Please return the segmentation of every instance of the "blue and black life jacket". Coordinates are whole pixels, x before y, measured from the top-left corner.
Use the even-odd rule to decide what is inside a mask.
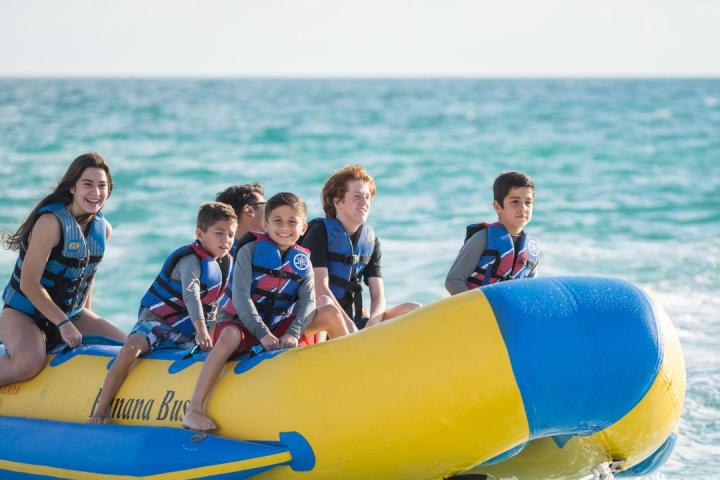
[[[484,223],[469,225],[467,229],[466,242],[473,234],[487,228],[487,241],[486,246],[473,272],[466,281],[468,288],[472,289],[499,281],[511,280],[529,277],[533,275],[538,263],[539,247],[537,240],[523,232],[517,240],[517,246],[505,227],[500,222],[491,224]]]
[[[200,262],[201,268],[200,279],[200,297],[206,321],[215,305],[222,297],[229,280],[230,273],[232,269],[233,259],[231,255],[226,255],[218,261],[201,246],[200,242],[196,241],[179,248],[172,253],[165,262],[160,272],[144,296],[141,301],[141,308],[146,308],[162,319],[163,322],[173,327],[187,337],[192,337],[196,332],[183,298],[181,281],[170,278],[173,270],[179,261],[187,255],[196,255]]]
[[[375,247],[375,234],[373,228],[367,224],[361,224],[355,247],[341,222],[335,218],[322,218],[327,234],[327,253],[329,284],[330,290],[343,308],[358,326],[362,326],[363,318],[361,277],[371,258]]]
[[[294,314],[294,308],[300,286],[309,274],[310,260],[310,250],[296,244],[282,254],[276,245],[267,234],[256,234],[256,243],[252,261],[252,273],[251,296],[256,308],[264,323],[271,329]]]
[[[54,302],[69,318],[73,318],[83,310],[89,287],[95,274],[98,264],[102,260],[106,244],[106,221],[100,211],[95,215],[87,228],[87,236],[83,231],[76,219],[62,202],[54,202],[37,210],[35,220],[44,213],[53,213],[60,223],[60,241],[50,254],[40,281]],[[47,334],[50,327],[55,327],[34,306],[28,298],[21,292],[20,285],[21,273],[29,242],[29,235],[21,240],[19,256],[10,280],[3,293],[3,300],[5,305],[22,312],[34,318]]]

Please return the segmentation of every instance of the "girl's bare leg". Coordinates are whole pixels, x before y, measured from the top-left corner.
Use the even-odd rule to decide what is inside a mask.
[[[23,313],[11,308],[4,308],[0,316],[0,337],[6,349],[6,354],[0,357],[0,386],[27,380],[32,378],[42,370],[46,362],[46,347],[45,336],[32,318]]]

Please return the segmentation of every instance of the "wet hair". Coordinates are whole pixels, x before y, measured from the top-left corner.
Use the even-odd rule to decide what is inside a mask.
[[[218,202],[208,202],[200,206],[197,217],[197,228],[206,231],[215,223],[222,220],[237,222],[237,217],[232,207],[226,203]]]
[[[287,192],[281,192],[274,195],[267,200],[265,211],[265,220],[268,221],[273,210],[274,210],[282,206],[290,206],[297,214],[302,215],[303,218],[307,218],[307,208],[305,202],[300,197],[293,193]]]
[[[493,186],[493,190],[494,200],[498,202],[504,209],[504,200],[505,198],[513,188],[518,188],[527,187],[531,189],[533,193],[533,198],[535,195],[535,185],[530,177],[522,173],[516,172],[504,172],[495,179]]]
[[[374,180],[362,165],[356,164],[343,167],[335,171],[326,181],[322,191],[321,198],[323,207],[326,217],[333,218],[337,215],[334,203],[334,199],[343,198],[348,190],[348,181],[359,180],[369,183],[371,197],[374,197],[376,193],[376,188]]]
[[[239,217],[242,215],[244,207],[248,205],[252,206],[256,200],[258,196],[264,196],[264,187],[259,183],[256,182],[251,184],[240,184],[231,186],[216,195],[216,201],[230,205],[234,209],[237,216]]]
[[[29,235],[37,219],[38,210],[52,203],[60,202],[66,205],[72,202],[73,198],[71,191],[87,168],[98,168],[104,170],[107,176],[108,198],[112,192],[113,186],[111,172],[109,166],[102,156],[97,153],[91,152],[80,155],[72,161],[52,193],[41,200],[33,209],[19,228],[14,234],[3,233],[3,240],[7,249],[14,250],[20,250],[22,243]],[[90,215],[91,220],[94,215]]]

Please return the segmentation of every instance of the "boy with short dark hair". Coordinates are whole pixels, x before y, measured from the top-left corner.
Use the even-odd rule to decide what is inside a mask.
[[[202,367],[183,425],[187,428],[204,431],[218,428],[205,411],[205,402],[225,363],[234,354],[244,353],[259,343],[267,350],[290,348],[311,342],[307,339],[319,331],[327,331],[332,339],[349,333],[340,311],[328,297],[320,296],[316,305],[312,265],[310,261],[310,252],[296,243],[307,227],[305,202],[292,193],[283,192],[275,195],[267,201],[265,212],[265,233],[256,233],[240,246],[232,276],[232,309],[224,309],[214,334],[215,344]]]
[[[107,415],[107,410],[136,358],[160,346],[186,346],[194,341],[203,350],[209,350],[213,343],[208,333],[207,322],[216,315],[217,306],[227,285],[233,262],[232,257],[228,254],[234,240],[237,218],[230,205],[218,202],[209,202],[202,205],[197,215],[196,240],[174,251],[165,262],[159,274],[142,299],[137,322],[131,331],[126,342],[115,359],[107,375],[99,398],[97,407],[89,423],[102,423]]]
[[[247,232],[261,232],[263,229],[264,211],[266,202],[264,196],[264,187],[259,183],[256,182],[251,184],[240,184],[231,186],[216,195],[216,201],[228,204],[234,209],[238,219],[238,226],[236,232],[236,239],[241,239]]]
[[[493,186],[494,201],[493,206],[498,216],[498,222],[492,224],[482,223],[467,226],[466,240],[448,273],[445,284],[447,289],[452,295],[500,281],[535,277],[539,253],[538,241],[525,233],[524,228],[531,219],[535,196],[535,185],[527,175],[517,172],[506,172],[497,177]]]

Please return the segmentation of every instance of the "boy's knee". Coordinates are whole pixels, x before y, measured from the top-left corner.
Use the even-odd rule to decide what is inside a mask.
[[[325,306],[330,305],[335,306],[335,304],[331,298],[329,296],[325,295],[321,295],[316,298],[316,304],[318,309]]]
[[[128,369],[133,362],[142,354],[141,350],[136,346],[129,344],[125,344],[121,349],[118,354],[113,361],[112,366],[116,368],[124,368]]]
[[[145,336],[137,333],[131,333],[121,350],[119,355],[136,357],[143,353],[149,351],[151,347],[149,339]]]
[[[333,303],[331,302],[326,304],[318,306],[318,313],[322,313],[325,315],[336,317],[341,317],[342,315],[340,309]]]
[[[405,314],[422,307],[422,304],[415,302],[405,302],[395,307],[397,313],[393,316],[401,315]]]
[[[217,343],[223,344],[228,343],[237,343],[241,341],[243,337],[243,335],[239,328],[232,326],[228,326],[221,331],[217,341]]]

